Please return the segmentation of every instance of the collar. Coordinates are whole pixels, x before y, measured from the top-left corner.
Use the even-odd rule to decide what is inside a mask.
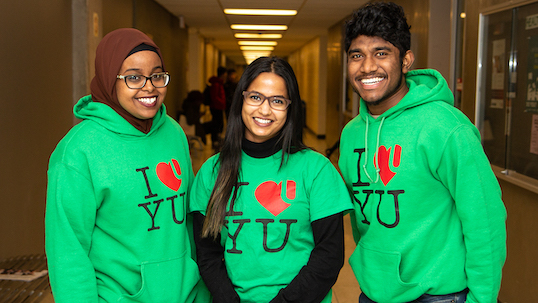
[[[279,136],[276,136],[266,141],[261,143],[255,143],[243,138],[242,144],[242,148],[245,153],[249,156],[255,158],[265,158],[273,155],[282,149],[282,143],[278,142]]]

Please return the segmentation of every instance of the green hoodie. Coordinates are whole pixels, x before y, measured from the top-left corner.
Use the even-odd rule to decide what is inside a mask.
[[[86,96],[77,103],[74,109],[75,117],[84,120],[71,129],[52,153],[49,164],[46,215],[46,251],[48,258],[50,281],[56,302],[193,302],[197,294],[200,277],[196,263],[191,257],[191,241],[186,215],[187,196],[194,177],[186,137],[179,125],[166,114],[164,105],[154,118],[152,129],[148,134],[141,133],[108,106],[91,100],[91,96]]]
[[[432,295],[449,294],[469,288],[467,302],[496,303],[501,279],[501,271],[506,255],[505,209],[502,201],[500,188],[482,148],[478,131],[465,115],[453,106],[453,97],[443,77],[435,70],[414,70],[405,75],[409,91],[399,103],[375,119],[369,114],[366,104],[361,100],[360,115],[347,124],[342,133],[339,166],[354,201],[355,209],[353,224],[357,246],[349,260],[363,292],[374,301],[386,303],[411,301],[426,293]]]

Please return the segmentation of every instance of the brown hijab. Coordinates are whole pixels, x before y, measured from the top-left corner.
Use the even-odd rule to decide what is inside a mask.
[[[161,59],[161,62],[164,70],[164,62],[162,62],[162,56],[158,47],[149,37],[139,30],[132,28],[121,28],[113,31],[104,36],[97,48],[95,62],[95,77],[91,80],[90,88],[93,101],[103,103],[109,106],[113,109],[121,116],[137,129],[146,134],[151,130],[153,119],[140,119],[133,116],[122,107],[118,101],[115,86],[116,86],[117,76],[124,60],[130,55],[132,50],[141,44],[145,44],[153,47]]]

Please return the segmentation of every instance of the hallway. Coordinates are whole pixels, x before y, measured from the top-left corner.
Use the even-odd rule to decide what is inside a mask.
[[[90,83],[93,77],[96,47],[104,35],[118,28],[136,28],[148,34],[161,49],[167,70],[173,78],[165,102],[167,113],[173,117],[181,108],[182,102],[191,90],[203,90],[209,77],[215,73],[218,66],[236,69],[239,75],[246,68],[242,60],[235,61],[227,49],[240,50],[239,42],[246,37],[235,38],[230,27],[239,17],[225,17],[222,4],[282,5],[286,7],[305,2],[330,5],[331,10],[313,10],[305,5],[296,17],[280,17],[281,23],[293,21],[287,35],[281,38],[274,54],[281,51],[285,40],[291,40],[293,48],[279,55],[286,57],[296,74],[301,92],[301,100],[306,103],[306,123],[311,132],[305,132],[305,142],[322,153],[336,142],[344,124],[357,114],[358,97],[346,82],[346,56],[342,49],[342,23],[353,10],[338,1],[309,0],[268,2],[217,0],[200,1],[156,0],[52,0],[46,2],[4,1],[0,13],[3,47],[1,51],[4,71],[24,75],[25,77],[6,77],[2,83],[2,133],[0,189],[3,195],[0,225],[1,235],[0,258],[44,254],[45,241],[44,214],[47,190],[47,172],[50,155],[64,135],[80,121],[73,116],[73,107],[79,98],[90,93]],[[500,185],[508,214],[507,225],[507,257],[503,272],[499,302],[538,302],[538,262],[535,258],[538,254],[538,179],[525,175],[526,170],[514,167],[513,163],[534,169],[538,161],[538,111],[527,106],[529,74],[538,79],[538,64],[532,64],[538,51],[538,0],[490,0],[472,1],[392,0],[405,8],[411,28],[412,48],[416,58],[413,69],[433,68],[441,72],[456,96],[458,107],[471,121],[484,124],[486,148],[496,152],[492,164]],[[346,261],[334,288],[334,302],[356,302],[360,291],[347,261],[355,246],[350,229],[349,216],[345,216]],[[318,26],[325,24],[314,38],[294,31],[303,15]],[[212,153],[209,147],[191,152],[195,172]],[[197,16],[203,21],[227,23],[218,30],[208,30],[192,19]],[[213,4],[215,17],[211,18],[208,10],[188,7],[187,2],[199,5]],[[344,11],[339,20],[323,23],[321,19],[339,15],[331,13],[333,9]],[[213,35],[237,39],[226,45],[211,39]],[[176,6],[167,9],[163,3],[176,2]],[[494,115],[482,122],[485,111]],[[330,159],[335,165],[338,157],[336,152]],[[49,293],[42,302],[53,302]],[[517,56],[508,51],[512,48],[520,51]],[[504,89],[490,89],[493,84]],[[525,29],[526,21],[533,26]],[[187,16],[193,9],[196,14]]]

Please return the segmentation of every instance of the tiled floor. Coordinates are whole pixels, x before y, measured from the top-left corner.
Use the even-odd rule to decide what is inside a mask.
[[[360,292],[359,286],[347,260],[352,253],[355,247],[350,225],[349,215],[344,216],[345,246],[345,252],[346,256],[344,266],[341,271],[337,281],[333,288],[333,303],[357,303]],[[196,173],[205,160],[214,154],[214,153],[209,144],[202,146],[197,142],[193,142],[191,150],[191,156],[194,170]],[[325,141],[317,138],[311,132],[305,131],[304,142],[305,140],[306,145],[314,149],[323,154],[325,154],[326,149],[329,147]],[[330,158],[334,165],[337,165],[337,151]],[[207,136],[208,142],[210,142],[209,136]]]

